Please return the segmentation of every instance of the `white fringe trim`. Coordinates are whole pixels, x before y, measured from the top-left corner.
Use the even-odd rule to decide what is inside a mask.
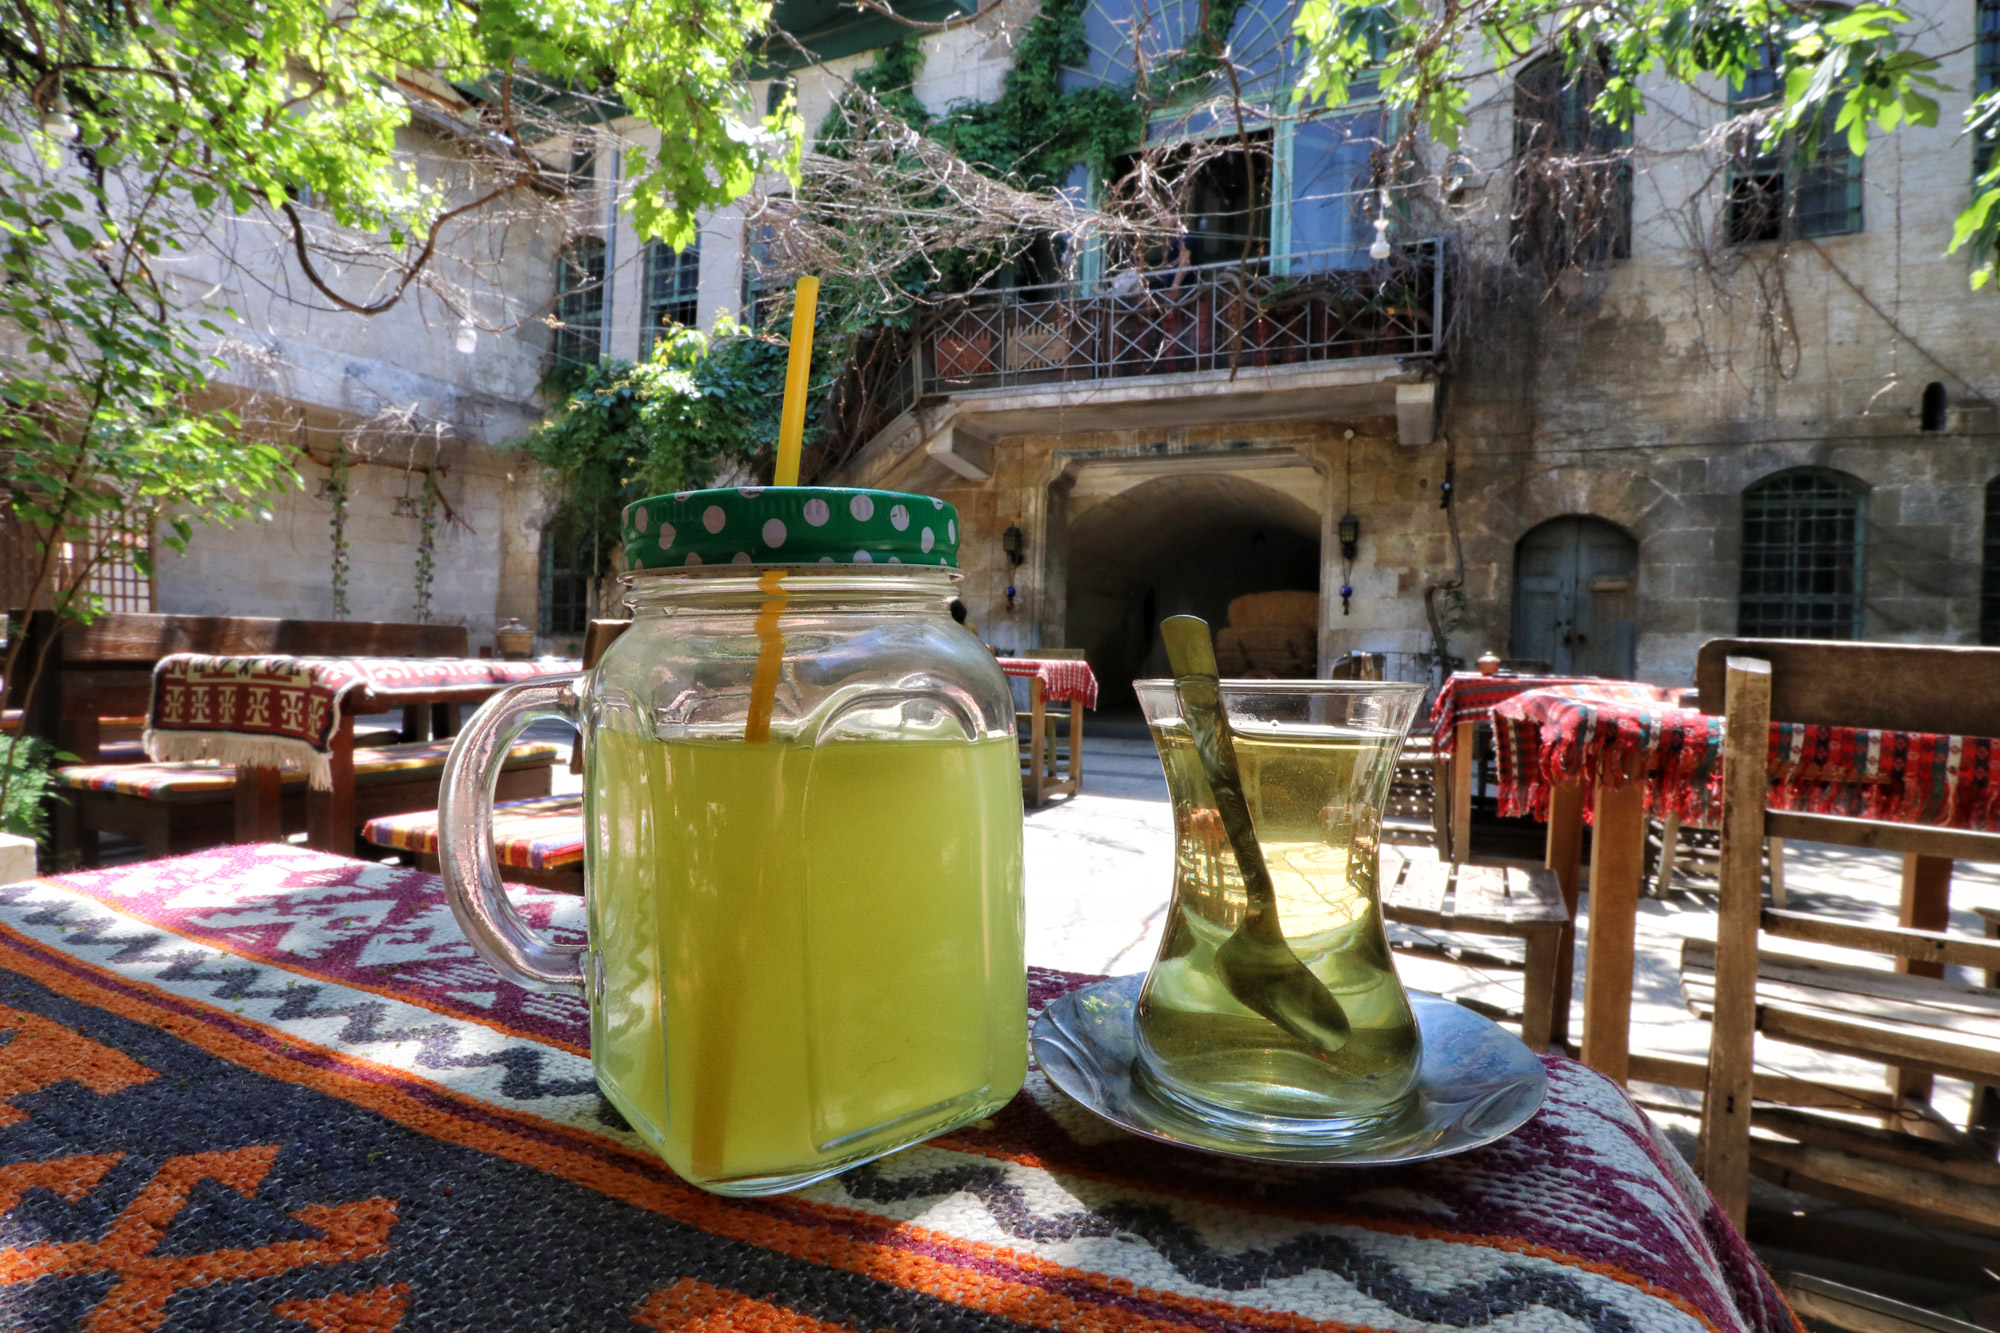
[[[234,765],[304,769],[313,790],[332,791],[330,755],[315,750],[308,742],[296,738],[252,736],[230,731],[156,730],[149,726],[142,735],[146,755],[158,762],[185,762],[208,759]]]

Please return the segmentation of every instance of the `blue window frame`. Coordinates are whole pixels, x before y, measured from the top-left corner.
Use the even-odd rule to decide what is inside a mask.
[[[645,251],[646,321],[642,336],[641,356],[647,355],[663,331],[675,326],[696,327],[698,323],[700,254],[698,241],[678,253],[660,241],[648,243]]]
[[[1835,104],[1824,111],[1817,136],[1792,136],[1768,149],[1757,143],[1746,144],[1729,173],[1725,211],[1725,235],[1730,244],[1855,234],[1863,230],[1863,161],[1849,150],[1845,134],[1834,129],[1839,107]],[[1730,98],[1730,114],[1741,115],[1775,105],[1783,93],[1783,72],[1774,47],[1767,47],[1763,59]]]

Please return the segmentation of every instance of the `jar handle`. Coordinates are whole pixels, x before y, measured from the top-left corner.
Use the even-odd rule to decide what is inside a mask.
[[[515,739],[533,720],[555,718],[579,728],[578,675],[536,679],[509,687],[492,696],[457,736],[443,769],[438,818],[440,867],[452,913],[466,937],[487,963],[508,980],[532,990],[585,995],[585,950],[548,942],[520,916],[504,892],[492,845],[492,798],[498,776]]]

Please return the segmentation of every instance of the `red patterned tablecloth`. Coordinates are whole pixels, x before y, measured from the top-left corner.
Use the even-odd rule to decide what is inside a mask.
[[[1614,788],[1643,780],[1648,810],[1707,826],[1719,815],[1723,718],[1678,705],[1681,691],[1601,682],[1537,690],[1517,695],[1492,708],[1502,812],[1546,818],[1551,786],[1581,781],[1590,815],[1590,794],[1601,779]],[[2000,740],[1780,722],[1772,722],[1769,748],[1770,798],[1772,808],[2000,832]],[[1654,690],[1651,701],[1630,697],[1634,688]]]
[[[1038,678],[1042,681],[1044,698],[1049,701],[1079,703],[1088,708],[1096,708],[1098,683],[1088,663],[1081,659],[1014,659],[1000,658],[998,663],[1007,676],[1021,678]]]
[[[1461,672],[1450,675],[1441,688],[1431,709],[1431,721],[1435,731],[1437,752],[1447,760],[1455,755],[1457,726],[1462,723],[1487,721],[1497,705],[1525,692],[1547,688],[1584,685],[1620,687],[1633,686],[1632,682],[1602,680],[1598,678],[1545,675],[1486,675],[1470,672]],[[1652,690],[1652,686],[1635,686],[1642,690]]]
[[[330,753],[345,699],[359,689],[384,706],[449,701],[455,693],[473,702],[508,684],[538,677],[576,672],[579,664],[563,660],[337,658],[176,654],[162,659],[156,666],[144,740],[149,757],[163,761],[213,759],[228,763],[281,767],[288,762],[304,767],[315,790],[331,789]]]

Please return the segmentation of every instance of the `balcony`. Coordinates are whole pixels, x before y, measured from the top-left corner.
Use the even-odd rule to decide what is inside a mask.
[[[978,295],[933,328],[923,342],[915,387],[919,397],[1142,377],[1204,375],[1367,358],[1423,358],[1437,354],[1445,310],[1442,242],[1429,240],[1405,246],[1390,261],[1362,270],[1331,267],[1352,255],[1299,255],[995,291]]]

